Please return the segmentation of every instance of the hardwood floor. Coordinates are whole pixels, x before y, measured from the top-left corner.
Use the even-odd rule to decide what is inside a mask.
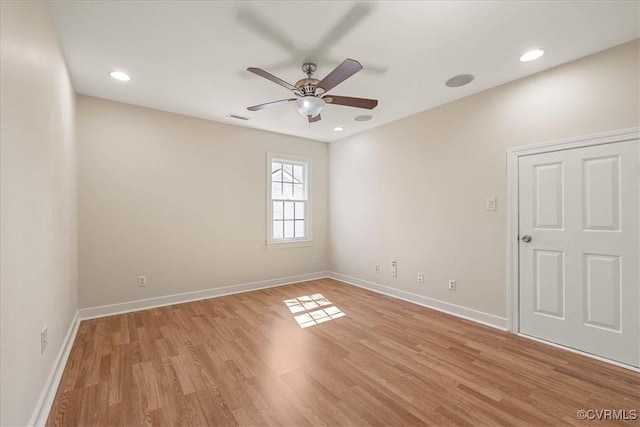
[[[596,425],[600,422],[577,419],[577,410],[626,410],[627,418],[640,409],[640,374],[606,364],[487,327],[331,280],[327,279],[97,319],[82,321],[48,420],[48,426],[221,425],[324,425],[328,426],[365,425],[518,425]],[[294,317],[305,313],[292,313],[283,301],[320,292],[346,316],[301,329]],[[638,425],[639,421],[606,420],[602,425]],[[305,309],[295,302],[288,302],[293,310]],[[327,320],[316,313],[318,321]]]

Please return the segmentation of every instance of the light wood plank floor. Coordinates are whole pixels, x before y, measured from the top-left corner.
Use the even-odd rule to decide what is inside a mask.
[[[598,425],[597,421],[580,421],[575,414],[581,409],[640,410],[640,374],[625,370],[487,327],[327,279],[81,322],[48,422],[48,426],[167,425],[173,426],[254,425],[295,426],[400,425],[537,425]],[[347,316],[301,329],[283,300],[320,292]],[[618,425],[620,421],[603,421],[604,426]],[[638,425],[638,420],[625,423]]]

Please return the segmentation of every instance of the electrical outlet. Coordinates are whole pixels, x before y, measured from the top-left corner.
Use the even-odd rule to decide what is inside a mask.
[[[48,328],[46,325],[41,332],[41,354],[44,353],[45,350],[48,344]]]
[[[396,259],[392,259],[391,264],[391,272],[393,277],[397,277],[397,261]]]
[[[317,264],[318,262],[318,257],[314,255],[313,257],[312,255],[312,261],[311,259],[312,264]]]
[[[146,276],[139,276],[138,279],[138,287],[145,287],[147,283],[147,281]]]
[[[449,290],[455,291],[456,289],[456,280],[451,279],[450,281],[449,279],[448,286]]]
[[[419,273],[417,275],[417,282],[420,283],[424,283],[424,275],[425,274]]]
[[[377,264],[375,266],[375,271],[376,273],[380,273],[380,266],[381,265]]]

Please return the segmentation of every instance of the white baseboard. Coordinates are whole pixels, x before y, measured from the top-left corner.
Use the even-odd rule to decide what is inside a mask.
[[[76,311],[68,330],[57,357],[29,422],[29,426],[35,426],[37,427],[44,426],[46,422],[65,368],[76,336],[79,324],[79,312]]]
[[[400,290],[335,272],[329,272],[329,277],[345,283],[373,291],[382,294],[416,304],[462,318],[482,324],[502,330],[507,330],[507,319],[486,313],[427,297]]]
[[[204,290],[163,296],[140,300],[82,309],[79,310],[79,321],[84,320],[126,313],[159,307],[206,299],[256,290],[281,286],[329,277],[328,272],[319,272],[287,277],[254,282]]]

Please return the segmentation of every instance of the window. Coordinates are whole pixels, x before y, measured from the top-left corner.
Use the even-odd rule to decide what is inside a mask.
[[[269,154],[267,167],[269,172],[268,177],[268,229],[267,244],[282,247],[290,246],[309,245],[311,241],[310,230],[309,205],[309,167],[310,163],[308,160],[273,154]]]

